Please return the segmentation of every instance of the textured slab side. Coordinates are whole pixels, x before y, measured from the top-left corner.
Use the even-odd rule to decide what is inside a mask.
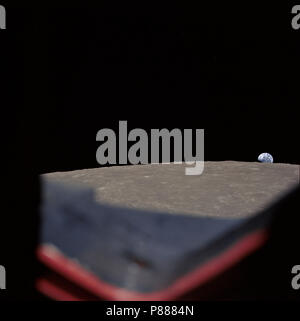
[[[175,213],[205,216],[224,217],[242,217],[254,214],[285,193],[299,182],[299,165],[253,163],[229,161],[222,162],[205,162],[204,174],[197,176],[188,176],[184,175],[185,164],[158,164],[127,166],[120,166],[51,173],[42,175],[46,178],[68,184],[87,186],[94,188],[96,198],[99,202],[125,207],[154,210]]]

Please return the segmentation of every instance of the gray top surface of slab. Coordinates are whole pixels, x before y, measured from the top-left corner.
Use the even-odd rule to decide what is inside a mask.
[[[48,179],[68,184],[91,187],[94,191],[96,200],[103,203],[125,207],[191,215],[221,217],[244,217],[258,212],[299,183],[299,165],[256,163],[228,161],[220,162],[205,162],[204,172],[200,175],[189,176],[185,175],[186,164],[160,164],[138,165],[106,167],[44,174],[42,176]]]

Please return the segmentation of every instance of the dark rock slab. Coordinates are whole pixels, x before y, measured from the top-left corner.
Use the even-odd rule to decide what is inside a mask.
[[[299,165],[253,163],[229,161],[221,162],[205,162],[205,167],[202,175],[189,176],[185,175],[186,164],[156,164],[129,166],[120,166],[78,170],[67,172],[58,172],[41,175],[47,179],[67,184],[91,187],[95,193],[96,200],[100,202],[118,206],[164,212],[176,214],[184,214],[215,217],[244,217],[258,212],[283,195],[299,183]]]

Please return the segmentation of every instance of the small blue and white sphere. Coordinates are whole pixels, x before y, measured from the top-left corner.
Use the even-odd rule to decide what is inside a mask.
[[[259,162],[268,163],[273,163],[273,158],[271,154],[267,153],[263,153],[258,156],[258,160]]]

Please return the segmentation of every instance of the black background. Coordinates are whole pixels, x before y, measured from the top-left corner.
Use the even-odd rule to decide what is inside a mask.
[[[117,130],[119,120],[128,120],[129,129],[139,127],[148,130],[152,128],[205,128],[205,160],[224,160],[255,161],[260,152],[268,152],[272,154],[276,162],[299,163],[299,156],[289,143],[297,138],[296,95],[297,87],[293,76],[297,71],[299,48],[291,28],[289,7],[264,9],[258,6],[232,7],[228,5],[191,7],[180,4],[164,7],[138,7],[125,4],[119,6],[78,9],[56,8],[45,12],[44,28],[37,30],[43,44],[36,43],[37,50],[41,50],[40,64],[44,71],[40,76],[47,93],[33,111],[39,110],[37,150],[40,171],[68,170],[77,168],[96,167],[95,151],[99,143],[95,143],[95,135],[99,129],[107,127]],[[280,16],[276,9],[282,10]]]
[[[23,275],[34,275],[32,250],[37,238],[39,186],[38,174],[53,171],[78,169],[99,166],[96,161],[96,134],[99,129],[107,127],[117,130],[119,120],[128,120],[129,129],[138,127],[148,130],[152,128],[205,128],[205,160],[222,160],[255,161],[260,152],[270,152],[276,162],[299,164],[298,140],[299,72],[299,32],[291,28],[291,5],[272,6],[219,4],[191,6],[183,2],[179,4],[139,6],[127,3],[95,6],[81,5],[15,6],[7,4],[7,30],[0,30],[1,52],[1,125],[3,173],[3,203],[2,220],[1,249],[7,271],[20,277],[8,278],[11,287],[27,294],[31,279]]]

